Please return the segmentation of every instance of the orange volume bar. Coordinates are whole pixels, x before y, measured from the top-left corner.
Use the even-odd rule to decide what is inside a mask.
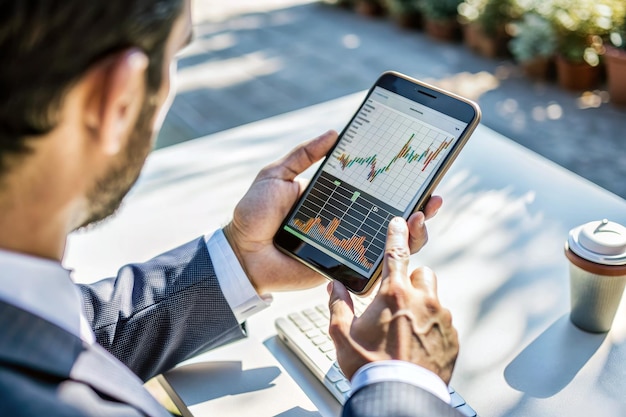
[[[301,231],[316,237],[328,243],[331,247],[335,247],[339,252],[344,253],[351,259],[368,269],[374,265],[365,257],[366,248],[364,246],[366,236],[356,236],[346,239],[340,239],[334,235],[340,224],[339,219],[333,218],[326,228],[322,225],[320,217],[310,219],[305,222],[298,219],[294,219],[294,225]]]

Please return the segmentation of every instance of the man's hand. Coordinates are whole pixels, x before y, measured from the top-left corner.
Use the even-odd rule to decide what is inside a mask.
[[[379,290],[372,302],[359,318],[354,317],[352,299],[343,284],[335,281],[329,284],[330,298],[330,334],[337,348],[337,360],[344,374],[350,379],[362,365],[379,360],[403,360],[417,364],[439,375],[445,383],[449,383],[458,352],[458,340],[449,311],[441,306],[437,297],[436,278],[433,272],[426,268],[418,268],[408,277],[409,254],[409,232],[404,219],[396,218],[390,222],[387,238],[382,279]]]
[[[324,277],[297,261],[283,254],[274,247],[272,240],[281,223],[306,186],[308,182],[296,177],[327,154],[337,140],[337,133],[331,130],[317,138],[299,145],[282,159],[262,169],[246,194],[238,204],[235,209],[232,221],[224,228],[224,232],[248,277],[259,294],[273,292],[311,288],[324,282]],[[424,221],[435,215],[442,204],[441,197],[432,196],[423,211],[413,214],[408,221],[410,232],[410,249],[415,253],[426,243],[428,237]]]

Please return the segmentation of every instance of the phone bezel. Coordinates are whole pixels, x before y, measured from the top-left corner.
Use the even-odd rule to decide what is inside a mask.
[[[472,101],[434,86],[393,71],[389,71],[382,74],[369,90],[354,114],[341,132],[336,143],[326,156],[330,156],[376,87],[380,87],[447,115],[467,123],[466,127],[444,159],[409,215],[423,208],[434,190],[449,167],[465,144],[480,121],[481,114],[479,106]],[[330,280],[334,279],[341,282],[353,293],[359,295],[366,295],[377,281],[382,271],[382,261],[377,265],[371,277],[364,276],[356,271],[285,230],[284,227],[298,206],[299,198],[281,224],[279,229],[274,237],[274,244],[279,250],[303,263],[321,274]],[[316,171],[303,195],[307,195],[314,183],[320,176],[323,164]]]

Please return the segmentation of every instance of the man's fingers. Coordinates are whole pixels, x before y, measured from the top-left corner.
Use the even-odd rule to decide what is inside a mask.
[[[425,217],[427,220],[435,216],[438,211],[441,207],[443,203],[442,197],[435,195],[430,197],[428,201],[423,210]]]
[[[337,132],[331,130],[314,139],[300,145],[295,148],[278,163],[278,167],[283,168],[286,173],[283,175],[285,180],[292,180],[326,155],[337,140]]]
[[[329,305],[330,317],[329,334],[337,346],[342,345],[349,336],[352,323],[354,319],[354,309],[351,297],[347,289],[339,281],[332,281],[327,288],[330,294]]]
[[[404,219],[397,217],[390,221],[388,228],[387,238],[385,248],[385,255],[383,261],[383,279],[388,279],[394,282],[400,283],[406,280],[409,262],[410,251],[408,243],[409,235],[408,226]]]
[[[428,240],[428,236],[427,229],[425,225],[425,214],[421,212],[416,212],[410,216],[408,220],[409,234],[409,247],[411,253],[415,253],[421,249],[426,244]]]
[[[414,288],[424,291],[428,296],[438,300],[437,289],[437,281],[436,276],[430,268],[426,267],[421,267],[414,270],[411,275],[411,282]]]
[[[425,246],[428,240],[428,236],[427,229],[425,225],[425,221],[435,216],[439,209],[441,208],[443,201],[440,196],[431,196],[428,201],[423,210],[412,214],[409,218],[407,222],[409,226],[409,246],[411,253],[416,253],[424,246]]]

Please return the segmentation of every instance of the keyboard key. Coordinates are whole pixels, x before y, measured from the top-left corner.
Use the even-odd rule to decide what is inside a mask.
[[[339,381],[344,379],[343,375],[334,368],[330,368],[327,373],[325,377],[332,382],[335,383]]]
[[[319,313],[315,310],[311,309],[306,309],[303,313],[309,320],[313,322],[320,321],[328,322],[328,320],[326,319]]]
[[[320,305],[316,307],[316,309],[322,317],[323,317],[327,320],[329,320],[330,316],[328,307],[324,305]]]
[[[328,326],[328,320],[327,320],[320,316],[320,317],[312,319],[311,320],[315,327],[320,328],[327,328]]]
[[[337,388],[340,392],[345,393],[349,392],[351,388],[350,384],[347,381],[343,380],[342,380],[338,382],[337,381],[336,386]]]
[[[320,350],[321,351],[325,353],[330,351],[334,350],[334,345],[332,342],[328,341],[327,341],[324,343],[319,345],[318,347]]]
[[[326,342],[327,342],[327,340],[326,336],[322,335],[318,335],[310,339],[313,344],[317,346],[318,346]]]
[[[300,330],[305,332],[309,330],[314,328],[313,324],[308,320],[302,316],[298,314],[292,314],[288,316],[289,318]]]
[[[319,329],[313,328],[312,329],[305,332],[306,337],[310,339],[314,338],[315,337],[323,336],[323,334]]]

